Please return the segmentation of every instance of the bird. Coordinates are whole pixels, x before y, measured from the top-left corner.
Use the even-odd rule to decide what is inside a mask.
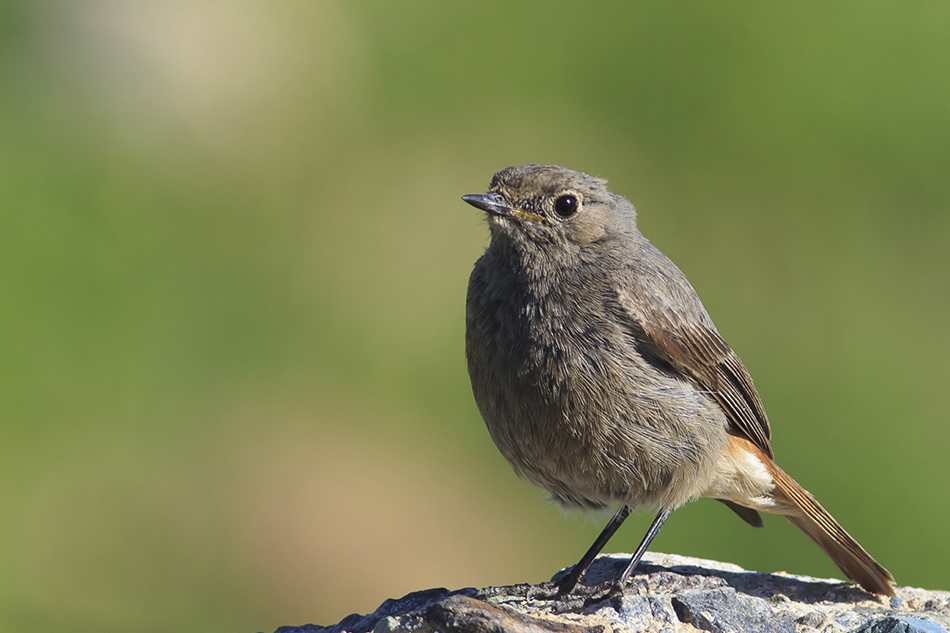
[[[568,508],[618,508],[583,558],[558,583],[559,595],[570,594],[594,559],[633,510],[655,510],[656,517],[616,583],[623,587],[672,511],[701,496],[721,501],[752,527],[762,527],[761,512],[782,515],[814,541],[849,578],[870,593],[894,597],[893,577],[800,485],[774,462],[771,428],[763,403],[744,364],[721,336],[685,274],[638,230],[636,208],[625,198],[610,191],[605,180],[556,165],[531,165],[507,167],[494,174],[487,193],[462,195],[462,200],[486,213],[491,242],[472,270],[467,291],[465,350],[474,399],[494,443],[517,473],[547,491],[553,499]]]

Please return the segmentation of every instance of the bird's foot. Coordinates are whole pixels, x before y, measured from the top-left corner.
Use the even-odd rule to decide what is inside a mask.
[[[528,595],[528,599],[550,601],[553,609],[558,612],[577,612],[582,611],[593,605],[604,601],[616,599],[622,595],[623,589],[617,582],[613,581],[598,585],[589,585],[579,584],[571,588],[552,582],[544,583],[536,587]]]

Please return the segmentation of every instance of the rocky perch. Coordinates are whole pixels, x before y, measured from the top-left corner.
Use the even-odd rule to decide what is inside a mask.
[[[905,633],[946,633],[950,623],[950,593],[898,587],[895,599],[873,596],[850,584],[781,573],[767,574],[746,571],[734,565],[680,556],[648,553],[623,593],[604,583],[618,576],[628,558],[619,554],[598,557],[571,598],[556,599],[551,583],[454,590],[436,589],[414,592],[402,598],[385,601],[375,612],[367,615],[354,614],[331,626],[309,625],[280,627],[276,633],[595,633],[619,631],[806,632]]]

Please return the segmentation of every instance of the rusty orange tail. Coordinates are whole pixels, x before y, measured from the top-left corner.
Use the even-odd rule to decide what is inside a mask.
[[[775,485],[773,495],[779,506],[775,512],[784,515],[789,521],[812,539],[836,564],[847,577],[857,583],[868,592],[889,596],[895,596],[893,576],[869,554],[817,501],[814,497],[773,462],[762,455],[761,458],[773,476]]]

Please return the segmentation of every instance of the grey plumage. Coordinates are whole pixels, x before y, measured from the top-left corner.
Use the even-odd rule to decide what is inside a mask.
[[[671,510],[702,495],[724,501],[751,525],[761,524],[757,510],[785,514],[823,547],[845,572],[872,592],[892,594],[890,575],[834,523],[844,536],[829,540],[799,525],[818,512],[782,487],[799,487],[772,462],[769,421],[747,370],[719,334],[689,281],[675,265],[638,232],[634,207],[624,198],[610,192],[602,180],[557,166],[529,165],[502,170],[493,177],[489,193],[462,197],[488,213],[492,241],[471,274],[467,303],[466,355],[476,402],[497,447],[516,470],[567,506],[653,508],[665,512],[656,530]]]

